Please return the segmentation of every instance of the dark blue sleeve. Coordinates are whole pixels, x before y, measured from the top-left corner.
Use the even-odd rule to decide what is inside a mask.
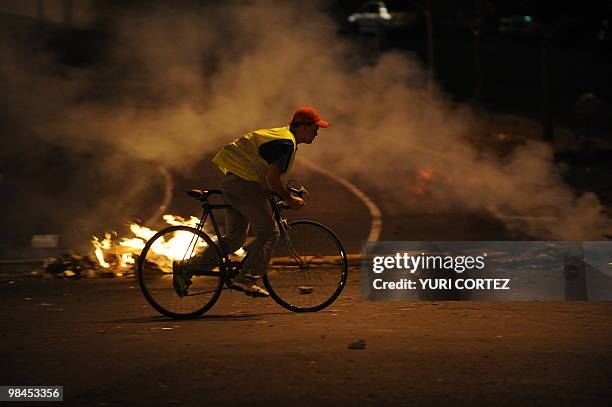
[[[286,172],[292,156],[294,148],[293,142],[290,140],[283,139],[279,140],[273,140],[260,145],[259,150],[260,156],[269,164],[273,164],[280,168],[283,173]]]

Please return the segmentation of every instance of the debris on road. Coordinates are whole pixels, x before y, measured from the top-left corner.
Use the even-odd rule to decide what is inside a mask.
[[[87,277],[104,277],[111,278],[129,276],[135,274],[135,268],[133,264],[120,266],[117,264],[110,264],[108,268],[102,267],[93,255],[80,256],[72,253],[62,253],[60,256],[47,258],[35,269],[31,273],[31,275],[43,278],[68,278],[73,279]]]
[[[367,349],[366,348],[366,343],[364,339],[361,339],[356,342],[349,344],[348,349],[359,350]]]
[[[299,293],[304,295],[306,294],[310,294],[313,292],[314,288],[315,287],[309,286],[300,286],[299,288],[298,286]]]

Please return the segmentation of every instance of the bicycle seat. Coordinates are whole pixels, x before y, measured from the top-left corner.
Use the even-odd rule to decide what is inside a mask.
[[[192,197],[198,200],[202,201],[207,200],[210,195],[215,194],[222,194],[222,191],[217,189],[205,190],[193,189],[188,191],[187,190],[187,194]]]

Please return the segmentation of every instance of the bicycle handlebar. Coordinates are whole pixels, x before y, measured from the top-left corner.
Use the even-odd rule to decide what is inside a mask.
[[[289,187],[287,188],[288,190],[296,195],[301,198],[308,191],[302,186],[298,189],[299,188]]]
[[[291,187],[287,187],[287,190],[291,193],[296,195],[302,199],[304,195],[308,195],[308,191],[302,186],[299,188]],[[286,202],[282,200],[278,194],[274,193],[272,194],[277,198],[276,205],[281,209],[290,209],[290,207]]]

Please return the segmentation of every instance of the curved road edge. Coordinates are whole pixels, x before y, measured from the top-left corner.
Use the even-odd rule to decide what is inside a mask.
[[[304,158],[300,157],[298,160],[312,170],[318,172],[331,178],[341,184],[361,200],[367,208],[371,216],[370,231],[366,240],[367,241],[378,241],[380,237],[382,226],[382,213],[378,207],[371,198],[355,185],[348,180],[325,169]]]

